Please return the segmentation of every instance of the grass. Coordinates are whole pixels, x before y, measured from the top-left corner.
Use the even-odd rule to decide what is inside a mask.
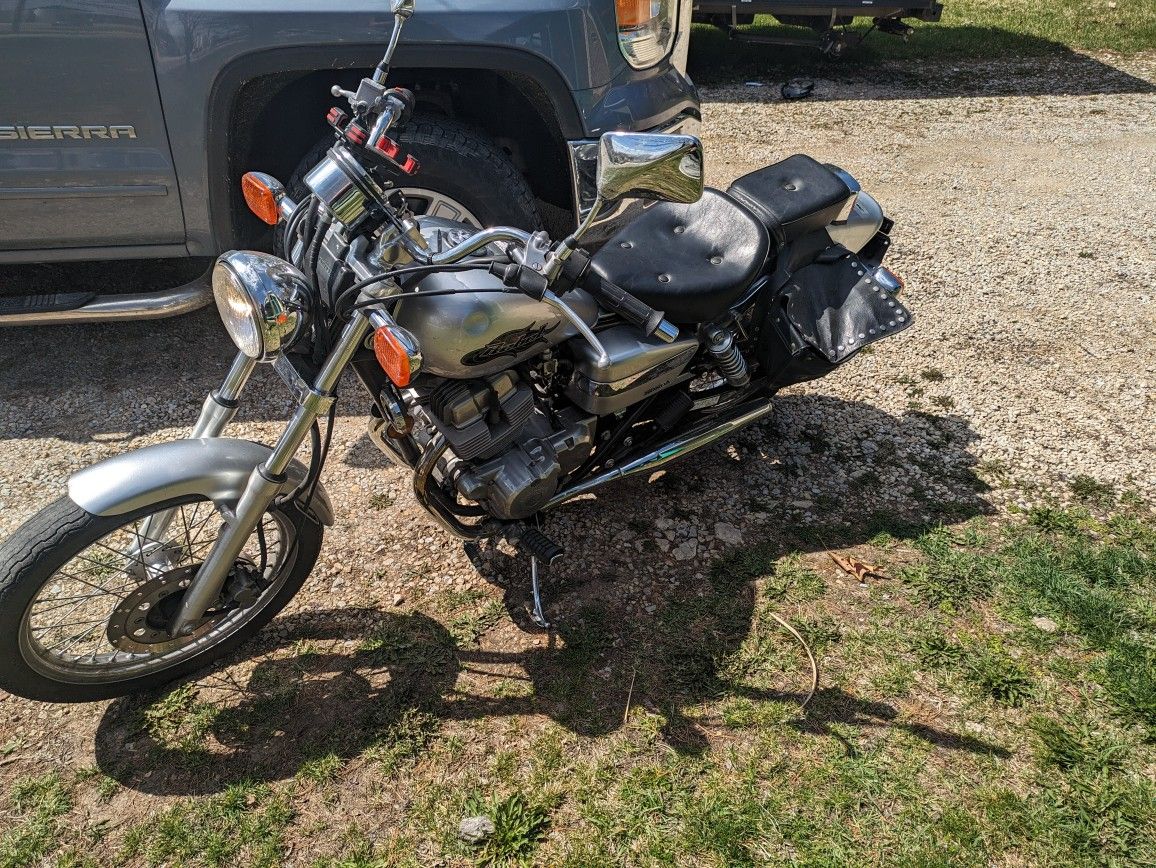
[[[802,549],[771,535],[728,550],[701,579],[669,592],[651,618],[617,619],[599,603],[565,615],[550,648],[530,643],[514,664],[483,672],[504,650],[486,637],[491,596],[455,590],[429,596],[430,616],[392,616],[336,655],[362,667],[328,673],[328,641],[307,631],[312,652],[303,658],[286,643],[286,669],[263,670],[260,690],[282,690],[286,673],[305,673],[327,688],[311,702],[338,703],[374,682],[373,697],[330,732],[306,731],[313,750],[269,741],[277,727],[290,729],[304,699],[270,707],[268,724],[239,728],[201,681],[127,708],[135,740],[154,744],[141,770],[165,769],[167,780],[197,783],[266,748],[297,758],[277,774],[149,801],[148,781],[96,767],[17,781],[0,798],[0,866],[115,864],[191,866],[276,865],[287,858],[318,868],[443,865],[691,865],[1130,866],[1156,863],[1156,522],[1145,501],[1083,483],[1065,500],[1010,515],[943,526],[906,525],[899,516],[870,515],[861,543],[841,552],[882,567],[892,577],[862,585],[838,572],[823,551],[837,530],[813,530]],[[807,639],[821,661],[821,687],[805,712],[798,707],[811,671],[796,642],[770,615],[786,617]],[[474,845],[458,837],[463,818],[487,816],[495,831]],[[459,658],[438,699],[414,691]],[[2,749],[16,757],[28,746],[15,738]]]
[[[827,75],[887,61],[923,59],[944,62],[973,59],[1044,57],[1074,49],[1084,51],[1109,51],[1127,54],[1156,50],[1156,0],[1094,0],[1054,0],[1045,4],[1037,0],[953,0],[945,5],[943,20],[938,23],[909,22],[917,31],[907,42],[877,32],[839,61],[823,61],[815,49],[748,44],[728,40],[726,32],[709,25],[695,25],[691,44],[690,73],[701,84],[747,78],[782,77],[813,73],[820,66]],[[759,15],[753,24],[739,28],[742,32],[755,35],[806,39],[814,35],[808,29],[782,26],[773,17]],[[859,19],[851,29],[861,35],[870,27],[870,18]]]
[[[50,773],[41,777],[20,779],[15,784],[9,797],[15,816],[6,830],[0,832],[0,868],[11,868],[35,864],[57,849],[62,819],[72,808],[72,796],[57,773]]]
[[[126,836],[121,856],[123,860],[133,859],[150,866],[223,866],[237,864],[261,868],[280,864],[284,849],[283,835],[293,815],[287,799],[263,785],[239,784],[216,796],[199,800],[187,800],[130,829]]]

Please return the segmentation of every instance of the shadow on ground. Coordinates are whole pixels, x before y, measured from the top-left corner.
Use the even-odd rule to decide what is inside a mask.
[[[491,634],[484,648],[455,637],[451,623],[420,611],[402,615],[365,608],[306,612],[280,619],[235,658],[196,677],[188,691],[122,699],[109,705],[95,737],[100,769],[130,788],[151,793],[188,794],[214,792],[241,780],[278,780],[294,776],[324,757],[416,757],[447,721],[466,722],[510,715],[544,715],[582,736],[597,737],[621,728],[626,707],[644,708],[663,716],[662,738],[679,753],[701,753],[711,746],[711,733],[684,709],[725,696],[791,702],[800,699],[802,669],[785,665],[783,680],[766,689],[735,683],[722,666],[746,641],[761,604],[753,582],[786,553],[840,549],[861,544],[883,530],[902,537],[942,522],[961,520],[987,511],[967,448],[974,436],[963,419],[890,414],[822,396],[786,396],[781,420],[771,429],[743,432],[723,449],[708,450],[652,484],[638,476],[605,490],[612,502],[647,503],[647,517],[678,509],[688,522],[707,522],[693,504],[709,504],[709,495],[740,488],[801,413],[851,420],[880,440],[914,438],[933,449],[927,472],[952,489],[952,500],[913,500],[879,510],[870,491],[839,490],[821,525],[807,526],[767,512],[753,545],[727,552],[710,567],[668,561],[657,551],[643,553],[608,542],[622,528],[608,523],[605,501],[584,500],[565,507],[557,532],[569,555],[547,584],[555,627],[532,648],[507,626],[509,652]],[[999,745],[906,720],[896,706],[829,687],[819,692],[805,715],[788,724],[815,738],[833,739],[852,752],[846,731],[898,728],[943,749],[1007,755]],[[525,606],[529,593],[526,563],[494,547],[471,552],[484,578],[504,589],[504,605],[519,629],[532,632]],[[785,478],[805,473],[808,487],[825,477],[824,460],[781,467]],[[655,610],[643,618],[633,588],[643,584]],[[653,565],[654,581],[640,574]]]
[[[991,27],[930,25],[921,27],[908,45],[894,42],[892,37],[876,34],[838,60],[828,58],[814,48],[760,44],[733,40],[720,28],[701,26],[694,29],[687,70],[698,85],[714,88],[753,80],[772,86],[797,77],[847,82],[868,88],[850,87],[833,94],[819,93],[819,98],[925,99],[988,96],[1082,95],[1156,92],[1155,85],[1057,42]],[[809,32],[801,28],[762,26],[743,27],[741,33],[772,38],[800,38]],[[712,101],[742,101],[743,94],[765,101],[768,90],[747,88],[710,93]]]

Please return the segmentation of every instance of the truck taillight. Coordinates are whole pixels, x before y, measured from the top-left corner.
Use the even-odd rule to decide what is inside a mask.
[[[655,65],[670,52],[677,34],[678,14],[678,0],[616,0],[616,14],[620,49],[625,58],[633,67],[640,69]]]

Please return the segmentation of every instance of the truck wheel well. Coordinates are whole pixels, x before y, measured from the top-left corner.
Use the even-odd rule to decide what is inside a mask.
[[[551,207],[542,210],[569,231],[574,225],[574,204],[565,141],[546,94],[532,78],[517,73],[478,69],[430,69],[394,68],[389,81],[415,91],[419,112],[443,114],[475,127],[489,135],[507,153],[529,183],[536,197]],[[372,69],[358,69],[279,72],[250,79],[238,90],[230,113],[228,182],[235,244],[257,243],[264,227],[248,213],[240,193],[239,177],[248,170],[263,171],[287,181],[304,154],[329,131],[324,115],[337,101],[328,92],[333,83],[351,90]]]

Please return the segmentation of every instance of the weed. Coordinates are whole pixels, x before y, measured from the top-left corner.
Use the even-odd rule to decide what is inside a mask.
[[[1103,483],[1088,475],[1078,475],[1069,482],[1069,487],[1074,496],[1083,501],[1103,504],[1109,502],[1115,496],[1115,489],[1107,483]]]
[[[963,647],[937,632],[921,634],[912,641],[911,648],[923,666],[933,668],[941,668],[959,665],[963,657]]]
[[[1107,691],[1110,698],[1122,714],[1128,719],[1137,721],[1148,727],[1149,737],[1156,740],[1156,649],[1127,638],[1115,643],[1099,667],[1099,679]]]
[[[392,506],[394,502],[394,498],[388,494],[379,492],[374,494],[369,497],[368,502],[369,507],[375,510],[385,510]]]
[[[797,553],[793,553],[775,561],[771,574],[768,578],[764,590],[764,595],[771,599],[786,598],[796,602],[805,602],[818,599],[826,593],[826,585],[821,576],[805,566]]]
[[[946,378],[946,376],[942,370],[934,367],[925,369],[920,372],[920,376],[926,381],[936,383],[943,382]]]
[[[964,660],[965,676],[979,692],[1009,706],[1019,706],[1033,694],[1033,686],[1028,669],[1020,662],[1010,657],[1001,647],[994,643],[978,649],[970,649]]]
[[[479,865],[497,865],[511,862],[521,864],[527,863],[545,834],[549,819],[551,806],[530,801],[519,791],[503,799],[485,800],[476,796],[467,801],[467,814],[489,817],[495,829],[480,846],[477,856]]]
[[[1067,535],[1071,536],[1079,533],[1084,523],[1085,517],[1075,512],[1048,507],[1034,507],[1028,513],[1028,523],[1046,533]]]
[[[943,395],[936,395],[929,399],[931,403],[945,410],[952,410],[955,406],[955,401],[951,396]]]
[[[958,538],[944,527],[939,527],[921,535],[913,543],[926,557],[924,563],[902,568],[898,576],[924,601],[947,611],[952,611],[965,602],[985,595],[990,591],[997,568],[990,556],[960,546]]]
[[[1031,722],[1031,727],[1036,739],[1037,756],[1041,764],[1056,767],[1066,771],[1081,769],[1095,771],[1119,769],[1131,745],[1116,736],[1099,730],[1087,717],[1072,717],[1061,722],[1051,718],[1036,716]]]

